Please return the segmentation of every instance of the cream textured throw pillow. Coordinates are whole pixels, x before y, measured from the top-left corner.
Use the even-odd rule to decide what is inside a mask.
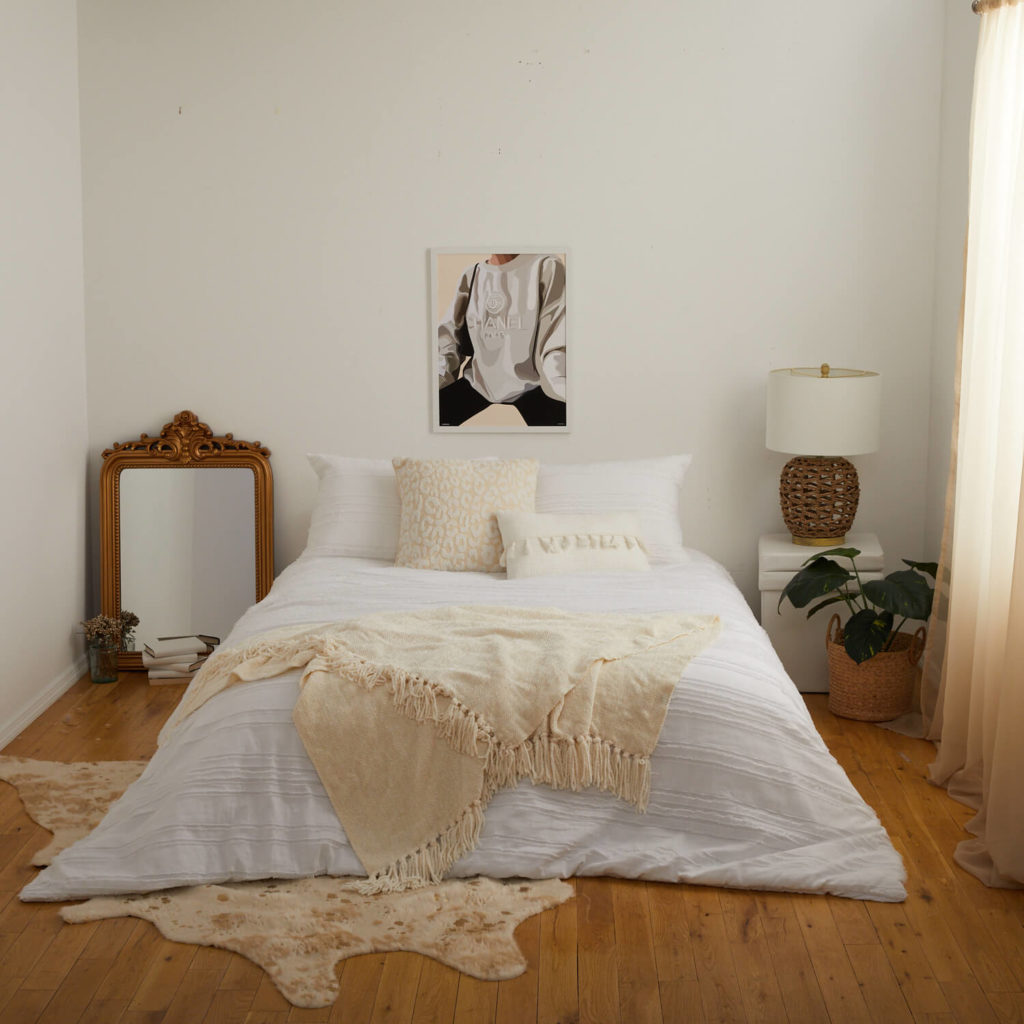
[[[608,513],[601,515],[558,515],[500,511],[497,516],[505,551],[504,555],[509,579],[558,574],[597,572],[631,572],[649,570],[649,565],[641,539],[640,516],[634,512]]]
[[[395,565],[404,567],[458,571],[497,571],[500,567],[502,541],[495,513],[499,510],[533,511],[539,463],[534,459],[500,460],[420,460],[396,458],[393,463],[402,508]]]

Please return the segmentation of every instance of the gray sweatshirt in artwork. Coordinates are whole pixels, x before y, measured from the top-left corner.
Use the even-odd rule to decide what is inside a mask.
[[[438,329],[438,367],[440,388],[455,381],[466,358],[471,358],[462,374],[478,392],[493,403],[511,402],[538,386],[550,397],[565,402],[565,268],[559,257],[543,254],[521,254],[500,266],[482,262],[469,266],[461,275],[451,308]]]

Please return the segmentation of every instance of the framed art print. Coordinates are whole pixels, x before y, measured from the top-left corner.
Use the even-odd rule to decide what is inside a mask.
[[[464,249],[431,249],[431,354],[432,428],[438,432],[568,432],[566,333],[567,312],[566,247],[520,248],[514,253],[486,253]]]

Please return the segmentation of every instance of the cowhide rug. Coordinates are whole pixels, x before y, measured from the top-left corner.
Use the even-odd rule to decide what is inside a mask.
[[[0,778],[14,786],[30,818],[54,834],[50,843],[32,855],[31,865],[47,866],[58,853],[89,833],[102,820],[111,804],[143,773],[146,761],[83,762],[49,762],[17,757],[0,756]]]
[[[527,964],[513,937],[514,930],[523,920],[572,898],[572,886],[556,879],[504,883],[489,878],[453,879],[431,887],[405,892],[364,896],[355,889],[359,880],[321,877],[304,879],[206,885],[133,896],[101,897],[61,908],[62,919],[74,923],[129,915],[151,921],[168,940],[221,947],[240,953],[264,969],[287,1000],[299,1007],[323,1007],[335,1002],[339,989],[335,967],[339,960],[362,953],[402,950],[420,952],[482,980],[505,980],[524,972]],[[32,859],[35,865],[47,864],[62,849],[91,830],[101,820],[107,808],[142,771],[146,762],[59,763],[0,756],[0,777],[16,787],[30,817],[55,834],[52,842]]]

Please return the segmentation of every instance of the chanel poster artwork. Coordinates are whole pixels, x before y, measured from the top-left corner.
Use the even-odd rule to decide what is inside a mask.
[[[503,253],[485,253],[445,249],[432,249],[432,313],[431,324],[433,424],[434,431],[493,432],[537,431],[568,432],[566,377],[566,249],[552,248]]]

